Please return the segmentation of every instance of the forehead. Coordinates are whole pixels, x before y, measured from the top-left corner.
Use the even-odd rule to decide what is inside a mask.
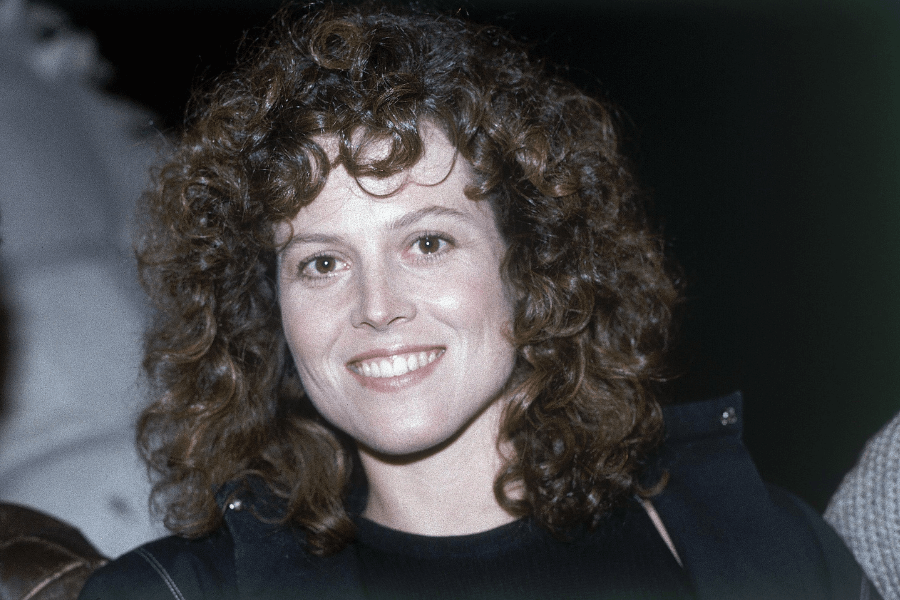
[[[294,218],[275,227],[277,244],[285,244],[294,236],[306,234],[311,230],[326,231],[352,228],[363,232],[370,231],[380,223],[404,223],[404,215],[415,214],[429,216],[435,215],[482,221],[488,219],[493,226],[493,212],[487,202],[473,201],[466,196],[466,189],[472,180],[472,170],[467,161],[460,156],[444,134],[436,127],[423,128],[423,156],[413,167],[387,178],[365,177],[353,178],[341,164],[332,169],[322,190],[312,202],[302,208]],[[328,135],[316,139],[332,161],[337,155],[337,141]],[[387,144],[374,143],[364,149],[366,159],[377,160],[384,157]]]
[[[458,157],[458,151],[440,128],[427,121],[419,127],[419,134],[422,144],[423,153],[419,160],[408,170],[399,172],[392,176],[383,178],[370,176],[360,177],[358,182],[365,191],[374,196],[389,196],[401,191],[409,182],[424,186],[434,186],[450,176]],[[370,164],[389,158],[391,147],[390,140],[384,139],[367,140],[363,131],[358,131],[352,137],[352,144],[359,145],[359,161]],[[326,151],[332,164],[337,155],[337,144],[334,136],[323,136],[315,138]]]

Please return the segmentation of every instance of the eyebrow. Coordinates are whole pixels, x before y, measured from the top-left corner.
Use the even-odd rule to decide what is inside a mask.
[[[408,227],[427,217],[434,216],[445,216],[468,222],[472,221],[472,215],[456,209],[434,205],[426,207],[407,213],[388,223],[387,228],[392,231]],[[304,234],[300,233],[293,236],[278,254],[286,253],[290,247],[305,243],[314,243],[327,244],[341,242],[341,236],[325,234]]]
[[[447,216],[466,221],[471,221],[471,215],[455,209],[441,206],[429,206],[411,212],[401,216],[388,224],[388,229],[395,230],[405,228],[410,226],[428,216]]]

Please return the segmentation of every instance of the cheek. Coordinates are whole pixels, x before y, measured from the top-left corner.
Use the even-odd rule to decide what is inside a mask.
[[[333,338],[336,318],[330,318],[317,309],[316,305],[299,301],[295,298],[282,298],[281,309],[283,328],[290,351],[301,375],[316,368],[316,357],[322,358],[330,340]]]
[[[340,397],[334,393],[338,376],[334,371],[332,364],[328,359],[330,346],[327,342],[327,333],[321,329],[321,320],[313,319],[300,319],[285,324],[285,333],[289,349],[302,386],[307,396],[319,412],[330,420],[334,419],[334,398]]]
[[[499,343],[505,348],[512,330],[513,306],[511,298],[496,273],[489,271],[481,273],[469,273],[465,276],[452,280],[444,280],[440,285],[440,291],[436,290],[430,296],[430,304],[448,319],[453,321],[455,328],[462,330],[467,330],[488,342]]]

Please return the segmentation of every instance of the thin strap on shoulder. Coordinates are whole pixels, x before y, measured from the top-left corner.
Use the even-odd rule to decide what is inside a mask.
[[[135,550],[135,553],[142,557],[157,573],[164,582],[168,588],[175,600],[187,600],[182,593],[171,576],[159,561],[146,549],[142,547]]]
[[[640,499],[641,503],[656,529],[678,564],[683,568],[683,564],[676,550],[673,542],[661,518],[650,500],[646,499]]]

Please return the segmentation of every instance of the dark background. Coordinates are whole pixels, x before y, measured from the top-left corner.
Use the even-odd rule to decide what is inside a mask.
[[[688,286],[688,313],[682,333],[689,365],[685,377],[670,388],[672,396],[685,401],[738,389],[745,393],[747,442],[765,478],[798,493],[821,510],[867,439],[900,408],[900,93],[900,2],[893,0],[752,2],[669,2],[646,0],[615,2],[472,0],[441,5],[466,11],[473,19],[502,24],[534,44],[536,52],[568,67],[570,78],[616,102],[629,115],[643,181],[650,187],[674,257],[683,265]],[[279,3],[272,0],[150,0],[57,0],[78,25],[92,30],[116,73],[108,87],[157,111],[161,130],[177,131],[192,82],[213,76],[230,63],[243,30],[262,24]]]

